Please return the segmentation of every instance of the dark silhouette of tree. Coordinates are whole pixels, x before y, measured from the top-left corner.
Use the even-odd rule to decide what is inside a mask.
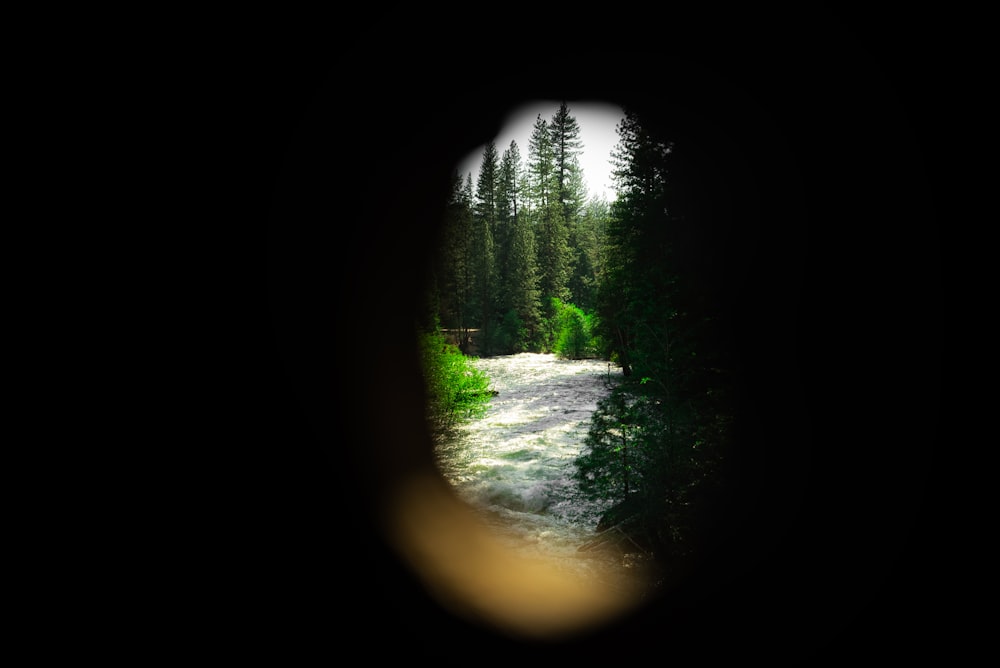
[[[494,142],[490,141],[485,147],[478,177],[474,209],[472,241],[473,245],[472,258],[472,273],[474,306],[477,323],[481,329],[480,344],[483,354],[489,354],[492,348],[494,332],[493,321],[495,316],[494,303],[497,291],[496,256],[495,238],[498,228],[497,197],[500,177],[499,170],[499,160]]]
[[[502,351],[508,353],[523,352],[537,348],[541,319],[535,239],[526,214],[524,188],[526,184],[518,146],[513,140],[504,153],[501,161],[498,194],[498,231],[496,243],[497,264],[500,288],[497,297],[497,312],[502,317],[499,326],[499,344]]]
[[[438,326],[466,333],[459,340],[464,341],[472,325],[470,318],[473,300],[472,289],[472,189],[471,174],[464,179],[456,172],[452,178],[451,190],[437,244],[438,251],[431,259],[428,303],[435,313],[436,321],[428,320],[423,328],[428,331]]]
[[[713,313],[698,293],[696,277],[686,272],[686,264],[678,258],[693,249],[684,246],[685,227],[699,223],[686,209],[685,193],[674,188],[671,179],[676,152],[671,141],[647,129],[635,113],[628,111],[620,124],[614,174],[618,189],[607,230],[607,267],[599,288],[598,331],[609,356],[621,364],[626,378],[596,410],[585,450],[577,462],[580,489],[611,504],[601,526],[616,525],[666,565],[691,556],[699,500],[719,482],[716,474],[731,418],[725,406],[725,369],[720,367],[718,352],[712,349]]]

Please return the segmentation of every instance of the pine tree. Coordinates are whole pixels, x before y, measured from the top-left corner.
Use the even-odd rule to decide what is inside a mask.
[[[496,302],[497,313],[506,313],[510,306],[507,288],[509,284],[510,258],[513,228],[521,205],[519,187],[519,179],[521,167],[519,148],[514,140],[504,151],[500,162],[497,187],[497,228],[494,236],[496,267],[500,289]]]
[[[613,173],[617,196],[612,206],[607,231],[606,256],[607,268],[598,295],[599,333],[607,347],[606,353],[620,364],[626,377],[631,374],[637,353],[636,346],[639,329],[649,327],[650,318],[658,322],[660,301],[671,293],[672,278],[667,273],[671,251],[666,236],[669,226],[666,220],[666,158],[671,149],[669,145],[650,137],[633,112],[627,111],[617,128],[619,142],[612,155]]]
[[[610,214],[610,205],[604,198],[594,198],[587,202],[576,224],[573,247],[575,254],[574,269],[569,286],[575,304],[588,313],[594,313],[597,307],[597,288],[602,278],[605,261],[604,245],[607,225]]]
[[[580,137],[580,128],[576,119],[571,113],[567,103],[562,102],[549,125],[551,135],[558,182],[557,189],[562,211],[562,221],[565,226],[568,249],[566,290],[565,297],[571,299],[574,304],[588,311],[593,310],[595,303],[592,280],[593,270],[589,256],[584,252],[585,239],[581,238],[581,218],[584,212],[587,195],[583,171],[579,163],[579,158],[585,148]]]
[[[477,215],[485,220],[491,235],[495,237],[497,233],[498,215],[498,199],[500,188],[500,164],[499,155],[494,141],[491,140],[486,144],[481,161],[476,191],[476,203],[475,210]]]
[[[504,352],[513,353],[531,350],[536,346],[540,320],[537,270],[533,235],[526,213],[524,189],[526,183],[521,162],[519,147],[513,140],[501,159],[498,204],[498,236],[496,241],[499,284],[497,311],[501,318],[500,329],[500,346]]]
[[[562,102],[549,125],[554,166],[556,171],[556,186],[557,196],[561,205],[563,220],[571,224],[578,218],[586,199],[586,191],[579,162],[579,157],[584,147],[580,137],[580,128],[576,118],[572,116],[566,102]]]
[[[568,231],[563,217],[564,213],[559,197],[559,175],[557,171],[551,133],[548,123],[539,115],[536,120],[529,143],[529,159],[528,163],[529,193],[532,203],[532,215],[536,240],[537,261],[542,309],[542,328],[543,348],[548,349],[553,342],[555,310],[550,306],[553,298],[569,302],[568,284],[570,273],[570,251],[568,243]]]
[[[480,346],[485,354],[490,354],[493,345],[495,309],[494,300],[497,293],[497,279],[495,259],[495,237],[498,225],[497,198],[499,175],[499,160],[494,142],[490,141],[485,147],[481,163],[477,184],[473,220],[472,245],[472,275],[474,312],[480,331]]]
[[[702,307],[676,257],[683,251],[681,227],[698,223],[677,203],[684,200],[671,186],[670,174],[675,154],[673,145],[647,128],[629,110],[619,125],[619,144],[614,156],[617,194],[608,223],[604,276],[599,289],[598,331],[609,352],[622,366],[627,378],[598,406],[587,441],[587,449],[577,461],[580,489],[613,503],[603,521],[622,526],[633,538],[669,560],[690,554],[696,499],[714,484],[722,443],[726,440],[730,417],[722,402],[725,392],[723,371],[711,362],[718,354],[702,345],[712,324],[710,313]]]
[[[471,175],[467,175],[465,182],[457,172],[452,177],[451,195],[446,205],[445,217],[438,243],[439,251],[434,259],[431,272],[434,279],[430,301],[437,307],[437,317],[441,327],[467,331],[470,326],[468,319],[472,296],[470,291],[472,214],[471,205]]]

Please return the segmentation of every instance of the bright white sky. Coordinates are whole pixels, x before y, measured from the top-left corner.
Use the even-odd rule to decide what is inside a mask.
[[[579,158],[589,197],[603,195],[609,202],[614,199],[611,177],[611,153],[618,141],[616,126],[625,114],[618,106],[600,102],[567,101],[569,113],[575,118],[580,129],[580,140],[583,145]],[[522,106],[509,115],[494,142],[500,159],[512,140],[517,143],[523,166],[527,164],[529,140],[538,114],[549,123],[560,106],[560,101],[537,101]],[[471,173],[474,189],[476,184],[484,146],[474,151],[457,166],[464,182],[467,173]]]

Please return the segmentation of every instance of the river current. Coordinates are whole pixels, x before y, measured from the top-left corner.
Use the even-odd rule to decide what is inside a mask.
[[[620,370],[603,360],[562,360],[551,354],[524,353],[513,355],[479,358],[473,363],[488,375],[495,393],[483,418],[462,425],[452,437],[437,444],[437,461],[440,471],[465,502],[480,513],[484,521],[506,545],[526,555],[548,558],[569,572],[606,581],[620,578],[621,556],[606,550],[579,550],[596,536],[596,524],[605,507],[581,497],[572,479],[575,458],[582,452],[592,413],[622,375]]]

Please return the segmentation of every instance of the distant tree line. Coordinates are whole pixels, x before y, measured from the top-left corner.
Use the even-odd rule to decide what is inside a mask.
[[[500,153],[492,141],[485,146],[475,188],[470,173],[463,178],[455,172],[438,254],[433,263],[425,329],[440,327],[461,332],[460,347],[468,340],[468,331],[476,329],[479,354],[488,355],[527,352],[555,352],[561,356],[576,357],[594,355],[594,345],[561,333],[561,324],[579,325],[568,320],[567,308],[590,314],[595,307],[603,257],[603,237],[611,207],[605,200],[588,197],[579,160],[582,150],[579,124],[563,102],[550,120],[537,116],[529,141],[526,162],[515,140]]]

